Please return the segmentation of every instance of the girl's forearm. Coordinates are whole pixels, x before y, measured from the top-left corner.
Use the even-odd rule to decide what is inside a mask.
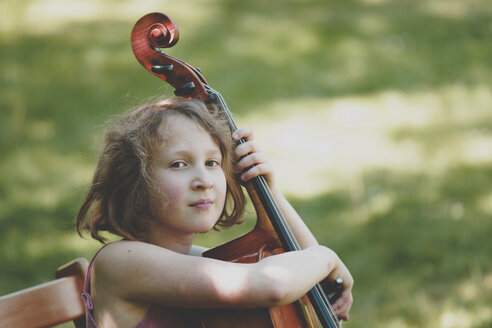
[[[268,257],[256,264],[255,272],[250,276],[254,279],[253,284],[258,288],[262,290],[268,290],[266,301],[270,303],[266,306],[277,306],[287,304],[292,302],[299,298],[317,283],[326,277],[334,268],[337,264],[338,258],[334,252],[323,246],[312,246],[300,251],[290,252],[274,256]]]

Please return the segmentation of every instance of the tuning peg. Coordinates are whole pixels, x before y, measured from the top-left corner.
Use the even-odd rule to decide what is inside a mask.
[[[173,71],[173,65],[171,64],[167,65],[153,65],[151,69],[152,72],[158,74],[167,74]]]
[[[344,286],[343,284],[343,280],[341,277],[337,277],[333,285],[331,293],[328,294],[328,296],[330,303],[334,303],[340,296],[343,291]]]
[[[192,92],[192,91],[195,87],[195,84],[192,82],[188,82],[175,90],[174,93],[177,96],[183,96],[187,95]]]

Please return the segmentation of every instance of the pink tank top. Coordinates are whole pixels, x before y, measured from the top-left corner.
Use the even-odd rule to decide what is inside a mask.
[[[192,309],[175,308],[152,304],[143,319],[139,322],[135,328],[178,328],[201,327],[201,323],[194,310]],[[81,295],[85,305],[86,321],[86,328],[98,328],[98,327],[93,317],[93,311],[94,307],[90,293],[90,280],[93,264],[96,257],[107,244],[99,249],[93,257],[89,265],[85,281],[84,293]]]

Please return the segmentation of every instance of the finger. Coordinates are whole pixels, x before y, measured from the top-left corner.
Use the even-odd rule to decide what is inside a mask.
[[[335,301],[336,302],[332,304],[333,310],[338,313],[342,313],[345,306],[347,304],[350,302],[350,298],[349,295],[351,294],[343,294]]]
[[[254,136],[252,128],[248,127],[244,127],[237,129],[232,135],[233,139],[237,141],[243,138],[247,141],[253,140],[254,138]]]
[[[236,169],[239,173],[240,172],[254,165],[257,165],[262,164],[268,162],[268,160],[266,154],[262,152],[254,152],[244,157],[236,163]]]
[[[235,155],[238,159],[251,153],[258,152],[262,151],[261,147],[255,142],[249,141],[246,142],[241,144],[236,147],[235,151]]]
[[[341,320],[343,320],[347,321],[349,317],[349,312],[351,305],[347,305],[343,307],[345,308],[338,309],[340,310],[335,310],[335,313],[337,317]]]
[[[340,319],[338,320],[348,321],[349,319],[349,315],[348,313],[340,316],[337,315],[337,317]]]
[[[343,291],[339,299],[335,302],[340,304],[351,303],[352,301],[352,293],[350,290],[347,290]]]
[[[270,172],[271,172],[271,168],[269,164],[265,163],[263,163],[252,167],[241,175],[241,180],[243,181],[247,181],[257,176],[264,175]]]
[[[344,309],[339,311],[339,313],[336,312],[337,318],[338,316],[341,320],[348,321],[349,319],[349,312],[351,307],[351,303],[350,305],[346,305],[348,306]]]
[[[343,320],[348,320],[348,315],[353,302],[352,294],[349,292],[347,293],[337,300],[333,306],[333,308],[335,312],[339,318],[347,318]]]

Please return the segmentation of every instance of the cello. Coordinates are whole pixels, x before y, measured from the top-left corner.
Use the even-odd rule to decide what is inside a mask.
[[[150,72],[171,85],[176,96],[198,99],[204,102],[209,110],[218,110],[226,119],[232,132],[238,129],[223,97],[209,85],[198,69],[165,53],[162,49],[174,46],[180,37],[178,27],[170,17],[161,13],[150,13],[139,19],[134,26],[131,35],[132,50],[138,61]],[[265,180],[261,175],[244,184],[256,212],[257,220],[253,230],[238,238],[204,252],[203,256],[231,262],[244,263],[256,262],[267,256],[301,249],[290,229]],[[314,327],[337,328],[342,326],[331,305],[330,300],[321,285],[317,284],[305,295],[295,302],[287,305],[271,308],[243,309],[202,309],[197,311],[201,319],[202,327],[253,327],[257,328],[284,327]],[[336,298],[342,289],[343,281],[337,279],[336,292],[331,297]],[[240,139],[239,143],[246,142]]]

